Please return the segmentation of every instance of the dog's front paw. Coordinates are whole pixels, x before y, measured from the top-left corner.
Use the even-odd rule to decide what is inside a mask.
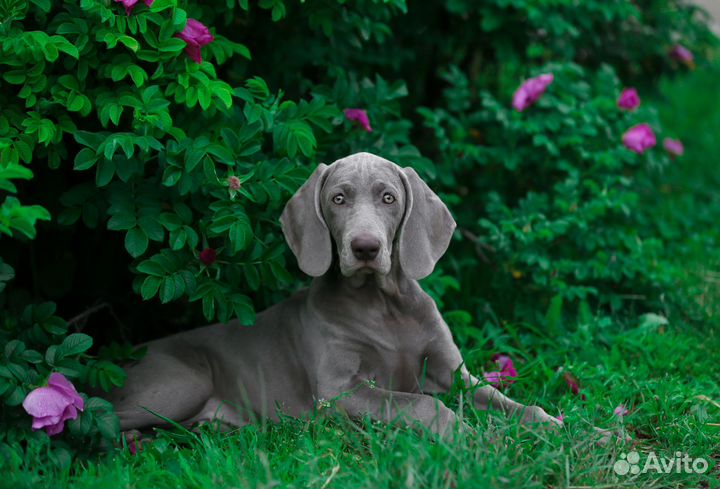
[[[522,423],[530,425],[538,425],[556,429],[563,426],[563,422],[557,418],[552,416],[547,413],[540,406],[526,406],[523,410],[521,419]]]

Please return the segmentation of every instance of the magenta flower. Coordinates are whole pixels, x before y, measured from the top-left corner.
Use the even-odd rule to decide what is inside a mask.
[[[209,266],[215,262],[217,258],[217,254],[215,249],[209,247],[202,250],[199,254],[199,259],[204,265]]]
[[[344,114],[347,120],[359,123],[365,131],[369,132],[373,132],[366,110],[362,109],[353,108],[349,108],[344,110]]]
[[[617,102],[618,107],[622,109],[629,110],[635,110],[640,104],[640,99],[636,89],[634,88],[631,87],[623,89]]]
[[[188,18],[186,25],[182,32],[175,36],[186,42],[185,53],[195,62],[199,64],[202,63],[201,48],[214,40],[214,36],[210,33],[207,27],[200,22],[194,19]]]
[[[563,377],[566,383],[571,390],[572,394],[576,395],[580,394],[581,398],[581,399],[585,400],[586,398],[585,394],[580,393],[580,389],[579,382],[575,376],[569,372],[566,372]]]
[[[77,410],[84,411],[84,402],[77,392],[74,386],[61,373],[52,373],[49,378],[47,386],[36,388],[28,394],[23,402],[23,407],[27,413],[33,416],[32,429],[36,430],[44,428],[50,437],[63,431],[65,420],[77,419]]]
[[[529,79],[522,83],[520,87],[516,91],[513,96],[513,107],[518,111],[523,111],[537,101],[545,91],[549,85],[553,82],[554,76],[553,74],[543,74],[537,77]]]
[[[613,411],[615,415],[622,418],[622,417],[626,416],[629,412],[629,411],[624,405],[620,404]]]
[[[684,153],[684,147],[681,141],[668,138],[665,138],[663,142],[663,146],[666,151],[670,154],[671,158],[678,156],[682,156]]]
[[[557,419],[562,423],[564,423],[564,413],[561,412],[556,418]]]
[[[565,381],[568,386],[573,394],[576,395],[579,393],[579,383],[575,377],[571,374],[569,373],[565,373],[564,378]]]
[[[139,0],[114,0],[115,2],[120,3],[125,7],[126,13],[129,16],[132,12],[133,8],[135,7]],[[144,2],[148,7],[151,6],[154,0],[144,0]]]
[[[694,67],[694,57],[692,53],[688,49],[681,45],[677,44],[671,48],[670,52],[670,56],[674,59],[690,67]]]
[[[139,439],[135,436],[128,442],[127,446],[130,454],[134,456],[143,451],[143,448],[142,439]]]
[[[635,153],[640,154],[656,145],[656,137],[653,131],[648,124],[643,123],[634,126],[629,129],[623,134],[622,139],[623,145]]]
[[[497,354],[493,356],[493,360],[495,360],[500,369],[499,371],[485,372],[483,375],[486,381],[491,384],[497,385],[501,385],[505,383],[510,384],[514,383],[514,380],[517,376],[517,372],[510,357],[506,355]]]

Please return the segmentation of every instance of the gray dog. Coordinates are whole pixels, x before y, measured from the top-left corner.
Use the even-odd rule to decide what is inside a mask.
[[[414,171],[368,153],[357,153],[328,165],[320,164],[306,183],[289,200],[280,219],[283,233],[303,272],[315,277],[309,288],[259,314],[254,327],[242,327],[234,322],[207,326],[148,343],[147,356],[127,369],[127,385],[110,394],[124,431],[158,424],[158,419],[144,407],[185,425],[215,420],[239,427],[258,416],[277,419],[279,412],[296,417],[311,412],[318,403],[330,402],[353,418],[368,415],[383,422],[417,421],[441,436],[458,423],[457,414],[429,394],[448,391],[458,368],[478,410],[492,408],[509,415],[518,414],[525,421],[558,425],[562,424],[539,407],[521,405],[470,374],[433,300],[420,287],[417,280],[429,275],[449,244],[456,225],[447,208]]]

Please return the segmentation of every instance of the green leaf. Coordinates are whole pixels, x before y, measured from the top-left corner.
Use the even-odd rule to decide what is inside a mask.
[[[109,220],[107,226],[108,230],[129,230],[137,225],[137,220],[135,215],[130,213],[124,212],[119,212],[119,213],[112,215]]]
[[[51,36],[54,47],[58,50],[64,52],[74,58],[79,60],[79,52],[76,46],[74,45],[64,37],[57,35]]]
[[[98,431],[105,439],[114,441],[118,436],[120,429],[119,418],[112,413],[106,413],[96,416],[96,420]]]
[[[238,220],[232,224],[229,230],[229,236],[231,243],[233,253],[237,253],[245,248],[249,242],[252,236],[252,229],[250,226],[249,220],[247,220],[247,216],[243,214],[244,218]]]
[[[150,7],[151,12],[160,12],[167,9],[177,7],[177,0],[155,0]]]
[[[55,363],[57,358],[57,350],[58,346],[56,345],[52,345],[47,348],[45,356],[45,360],[49,365],[54,366]]]
[[[125,238],[125,247],[126,249],[132,257],[138,257],[146,251],[148,246],[148,238],[144,230],[141,227],[137,226],[127,231]]]
[[[159,46],[159,51],[165,53],[176,53],[178,54],[184,50],[186,46],[186,44],[183,40],[173,37],[172,38],[162,41]]]
[[[128,67],[128,71],[134,83],[137,87],[141,87],[147,78],[147,74],[143,69],[136,65],[131,65]]]
[[[149,259],[140,263],[137,267],[137,269],[139,272],[154,276],[161,277],[165,275],[167,271],[156,261],[153,259]]]
[[[203,314],[206,320],[211,321],[215,318],[215,303],[214,299],[212,295],[205,295],[202,299]]]
[[[131,37],[126,35],[122,35],[117,38],[118,41],[123,44],[134,52],[138,50],[140,46],[137,40]]]
[[[93,342],[91,337],[82,333],[73,333],[66,337],[58,347],[57,354],[63,357],[77,355],[86,351],[92,346]]]
[[[253,324],[255,321],[255,312],[251,301],[247,296],[240,294],[233,294],[231,297],[233,311],[237,318],[240,324],[248,326]]]
[[[5,346],[4,352],[7,359],[12,359],[13,356],[21,354],[25,349],[25,345],[21,340],[14,339],[7,342]]]
[[[17,406],[21,404],[27,395],[27,391],[21,386],[16,386],[9,396],[6,393],[5,400],[5,404],[9,406]]]
[[[245,84],[248,89],[253,96],[259,99],[263,100],[269,97],[270,93],[267,83],[263,79],[259,77],[254,77],[247,80]]]
[[[138,219],[139,226],[143,229],[150,240],[159,242],[163,241],[164,237],[164,231],[162,226],[154,216],[143,216]]]
[[[73,420],[69,421],[68,425],[68,429],[70,433],[74,436],[81,437],[85,437],[89,435],[92,428],[93,415],[89,412],[85,411],[86,412],[80,412],[77,417]]]
[[[187,238],[187,234],[184,228],[180,228],[170,232],[169,241],[170,246],[174,250],[178,250],[182,249],[185,245]]]
[[[154,276],[147,276],[143,282],[141,289],[141,295],[144,300],[148,300],[156,295],[162,282],[161,278]]]
[[[176,284],[174,279],[171,275],[163,279],[162,284],[160,290],[160,299],[163,304],[168,302],[172,300],[175,296],[176,292]]]
[[[96,185],[99,187],[103,187],[110,183],[115,173],[116,168],[113,159],[101,159],[97,166],[96,173]]]

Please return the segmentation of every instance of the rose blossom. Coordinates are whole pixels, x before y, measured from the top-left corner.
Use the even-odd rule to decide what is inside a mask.
[[[648,124],[642,123],[632,127],[625,132],[622,137],[622,142],[624,146],[635,153],[640,154],[656,145],[656,136]]]
[[[694,67],[694,57],[692,53],[688,49],[681,45],[677,44],[671,48],[670,52],[670,56],[674,59],[690,67]]]
[[[622,417],[626,416],[629,412],[629,411],[623,404],[619,404],[613,411],[615,415],[622,418]]]
[[[631,110],[635,110],[640,104],[640,99],[636,89],[631,87],[627,88],[624,88],[617,102],[618,107],[622,109]]]
[[[193,61],[199,64],[202,63],[201,48],[214,40],[214,36],[210,33],[207,27],[200,22],[188,17],[186,25],[182,32],[175,36],[186,42],[185,52]]]
[[[513,107],[518,111],[522,111],[524,110],[536,102],[545,91],[548,86],[553,82],[554,76],[553,74],[542,74],[537,77],[529,79],[522,83],[520,87],[516,91],[513,96]]]
[[[344,114],[347,120],[354,122],[358,122],[362,126],[365,131],[369,132],[373,131],[368,118],[367,111],[363,109],[352,108],[344,109]]]
[[[681,141],[668,138],[665,138],[663,142],[663,146],[666,151],[672,156],[670,157],[682,156],[684,153],[684,147]]]
[[[501,369],[499,371],[495,371],[483,373],[483,375],[486,381],[491,384],[500,385],[504,383],[511,384],[517,376],[517,372],[510,357],[506,355],[501,355],[500,354],[493,356],[493,358]]]
[[[125,7],[126,13],[129,16],[132,12],[133,8],[135,7],[139,0],[115,0],[116,3],[120,3]],[[154,0],[144,0],[144,2],[148,7],[151,6]]]
[[[36,388],[28,394],[22,404],[25,411],[33,417],[32,430],[44,428],[50,437],[63,431],[65,421],[76,419],[78,410],[83,411],[84,407],[84,402],[73,385],[61,373],[52,373],[49,378],[47,386]]]
[[[215,262],[217,258],[217,254],[215,249],[209,247],[204,249],[199,253],[198,257],[201,262],[202,263],[207,266],[211,265]]]

